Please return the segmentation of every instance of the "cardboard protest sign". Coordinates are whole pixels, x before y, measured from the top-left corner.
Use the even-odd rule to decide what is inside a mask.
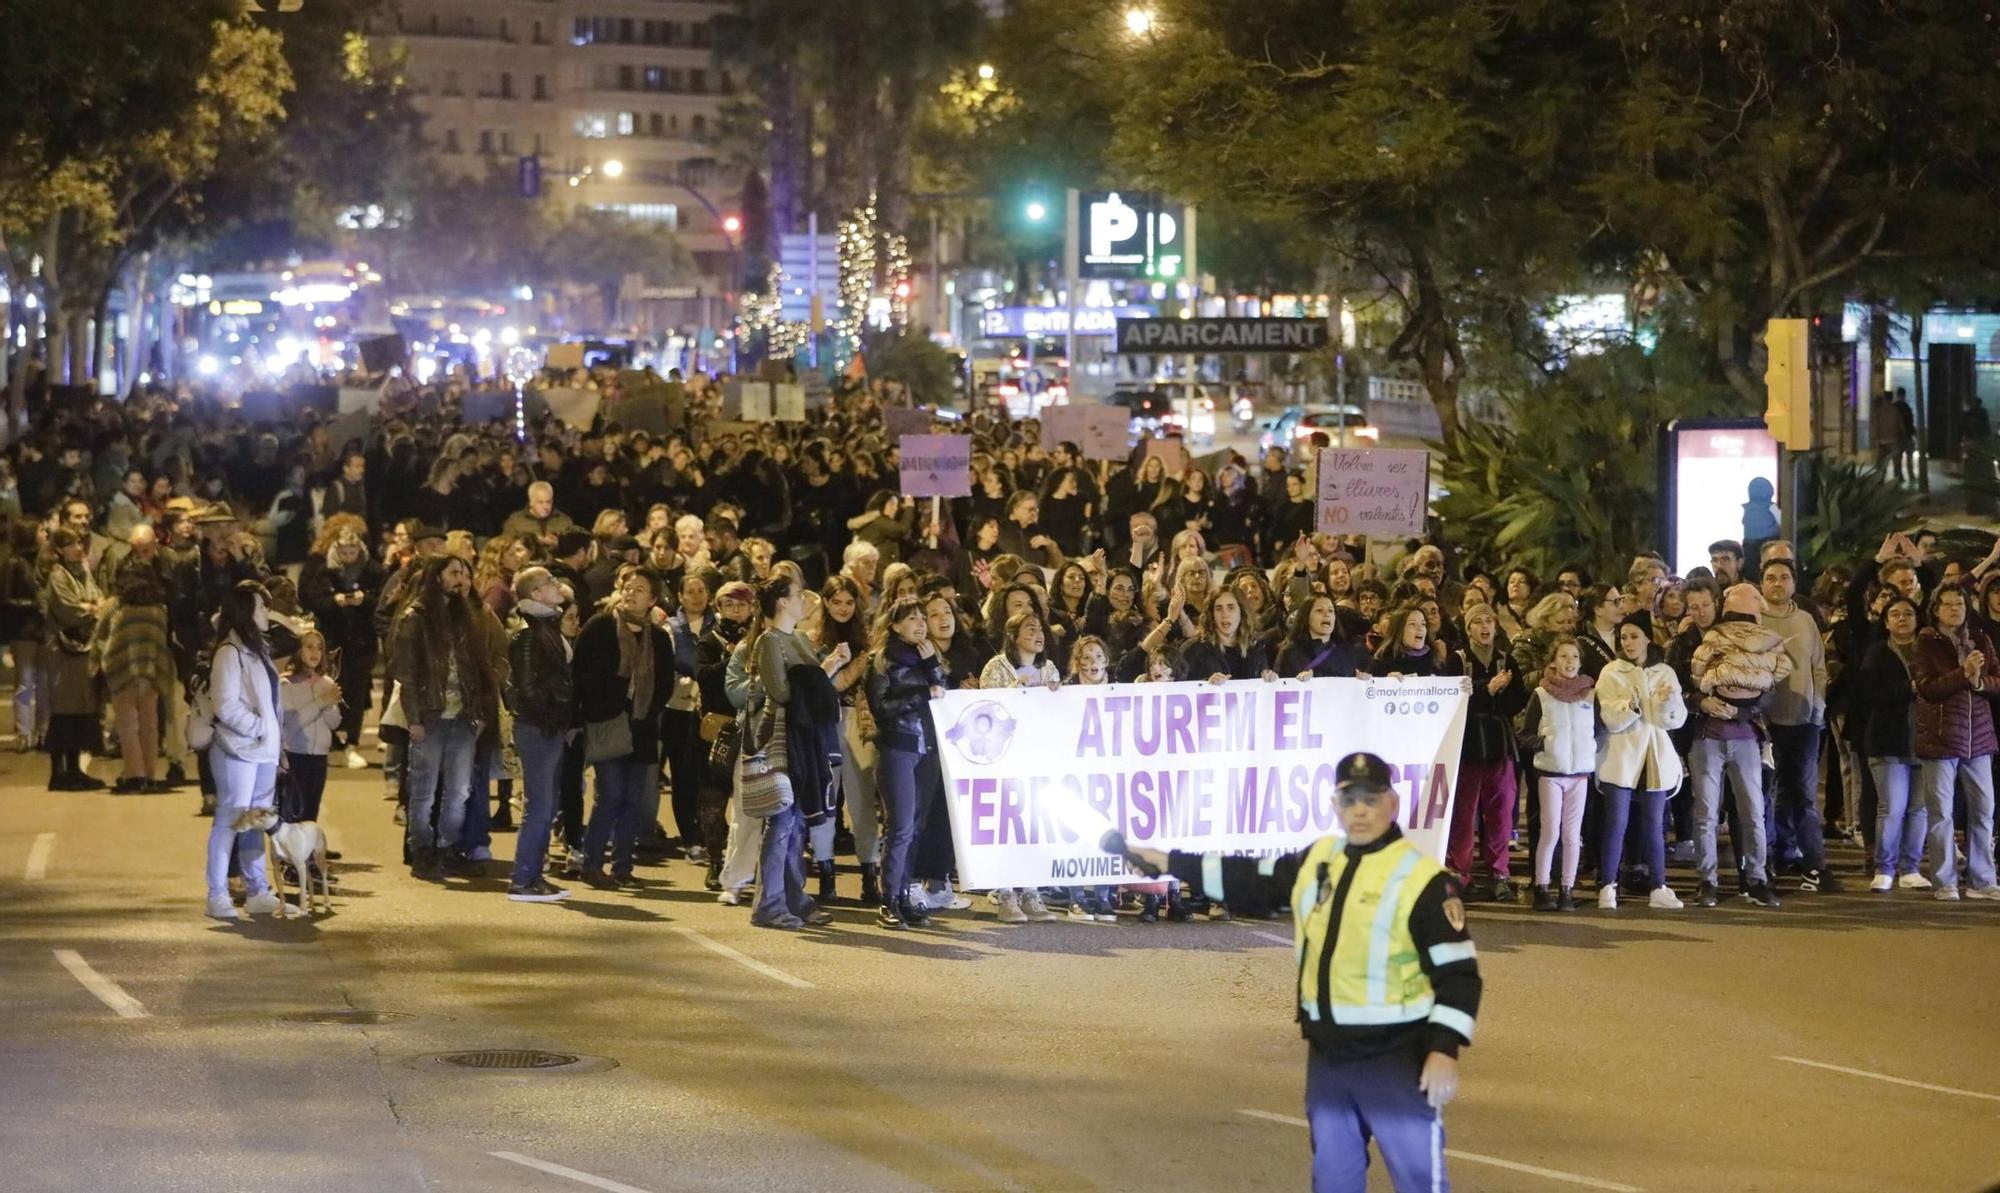
[[[1129,883],[1149,880],[1100,848],[1103,833],[1115,827],[1132,844],[1167,850],[1275,855],[1295,851],[1341,829],[1335,806],[1335,764],[1345,753],[1367,749],[1388,761],[1397,788],[1401,829],[1425,854],[1442,861],[1451,820],[1471,684],[1464,677],[1411,677],[1402,679],[1329,679],[1114,685],[954,690],[932,701],[958,866],[965,888]]]
[[[1421,534],[1425,531],[1429,488],[1428,451],[1393,449],[1327,449],[1318,452],[1316,464],[1318,474],[1315,531],[1346,535],[1365,534],[1375,537],[1402,538]]]
[[[1123,407],[1105,404],[1047,406],[1041,411],[1042,431],[1041,442],[1045,449],[1062,442],[1074,442],[1081,448],[1084,459],[1117,460],[1125,458],[1130,448],[1129,437],[1130,415]]]
[[[337,411],[343,414],[356,411],[373,412],[379,410],[382,402],[382,387],[341,387],[338,393],[336,407]]]
[[[1185,471],[1189,458],[1185,447],[1180,439],[1153,438],[1146,441],[1142,460],[1156,458],[1161,459],[1169,477],[1176,477]]]
[[[542,391],[542,397],[549,410],[571,428],[577,430],[586,430],[592,425],[601,404],[601,394],[595,389],[555,387]]]
[[[968,496],[972,493],[970,467],[971,437],[963,435],[904,435],[899,438],[900,492],[907,497],[951,497]]]
[[[931,413],[926,409],[895,406],[883,406],[882,413],[886,434],[893,439],[899,439],[906,435],[922,435],[930,430],[932,423]]]
[[[461,403],[461,419],[468,424],[486,423],[513,418],[516,411],[516,399],[513,392],[477,390],[465,393]]]
[[[779,383],[773,386],[773,416],[776,421],[803,422],[806,415],[806,391],[802,385]]]
[[[400,334],[368,338],[360,342],[358,348],[365,371],[372,374],[386,373],[391,368],[401,366],[407,358],[408,352],[406,343]]]

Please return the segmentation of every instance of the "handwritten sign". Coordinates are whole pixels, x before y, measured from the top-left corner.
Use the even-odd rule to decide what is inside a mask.
[[[779,383],[773,386],[773,408],[775,421],[786,422],[804,422],[806,415],[806,391],[803,385]]]
[[[548,409],[570,428],[581,431],[586,430],[592,425],[601,403],[601,395],[598,390],[567,387],[553,387],[543,391],[542,395]]]
[[[1377,537],[1406,537],[1424,533],[1429,487],[1428,452],[1423,450],[1373,449],[1325,449],[1317,457],[1318,479],[1315,530],[1345,535],[1365,534]]]
[[[905,434],[899,438],[899,453],[901,492],[906,497],[952,497],[969,496],[972,491],[970,467],[971,437],[962,435],[921,435]]]
[[[1169,438],[1154,438],[1146,440],[1143,459],[1160,458],[1169,478],[1178,477],[1186,470],[1189,460],[1182,440]]]
[[[1129,451],[1129,413],[1122,407],[1099,404],[1050,405],[1040,412],[1042,446],[1049,450],[1061,442],[1074,442],[1080,447],[1085,459],[1122,460]]]

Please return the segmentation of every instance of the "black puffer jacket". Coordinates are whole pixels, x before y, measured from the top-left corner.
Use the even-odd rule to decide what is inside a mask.
[[[948,686],[944,666],[935,654],[925,659],[916,647],[894,638],[872,658],[866,680],[868,703],[877,725],[878,741],[882,748],[922,754],[931,744],[925,715],[931,688]]]
[[[568,650],[561,633],[561,615],[535,616],[519,609],[511,622],[508,649],[510,672],[504,695],[516,720],[546,734],[559,734],[576,726],[574,687]]]

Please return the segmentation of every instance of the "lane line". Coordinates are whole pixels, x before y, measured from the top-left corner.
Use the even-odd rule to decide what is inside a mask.
[[[1295,946],[1295,942],[1292,938],[1260,930],[1251,930],[1250,935],[1269,942],[1291,948]]]
[[[736,962],[762,975],[797,989],[815,989],[814,983],[785,972],[748,956],[691,928],[678,925],[671,925],[674,931],[694,941],[711,952]]]
[[[560,1177],[611,1193],[650,1193],[641,1188],[514,1152],[494,1151],[488,1155],[551,1175]]]
[[[2000,1102],[2000,1095],[1962,1089],[1916,1081],[1862,1069],[1843,1066],[1790,1056],[1773,1056],[1775,1060],[1929,1091],[1977,1099]]]
[[[28,855],[24,875],[26,881],[38,881],[45,878],[56,838],[56,832],[45,832],[37,835]]]
[[[96,971],[75,950],[55,949],[54,957],[82,986],[121,1018],[130,1019],[146,1018],[150,1015],[141,1004],[114,982]]]
[[[1646,1193],[1639,1187],[1513,1161],[1497,1157],[1445,1147],[1442,1152],[1446,1157],[1463,1162],[1490,1166],[1552,1180],[1615,1193]],[[1309,1123],[1302,1118],[1253,1109],[1240,1109],[1238,1113],[1250,1117],[1299,1128],[1309,1128]]]

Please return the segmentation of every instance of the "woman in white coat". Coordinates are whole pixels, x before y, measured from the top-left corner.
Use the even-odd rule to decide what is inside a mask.
[[[273,805],[277,770],[282,753],[282,709],[278,677],[265,636],[270,622],[264,587],[255,581],[243,581],[225,595],[217,615],[217,643],[211,659],[209,692],[213,705],[213,736],[208,749],[218,795],[209,839],[207,863],[207,915],[230,921],[239,917],[226,887],[231,850],[236,853],[248,895],[243,909],[253,914],[274,914],[280,906],[267,881],[261,833],[236,833],[232,823],[244,809]]]
[[[1582,671],[1582,651],[1575,636],[1565,635],[1557,639],[1530,704],[1524,730],[1541,744],[1534,756],[1542,829],[1536,845],[1534,907],[1542,911],[1574,909],[1573,892],[1581,851],[1582,825],[1590,779],[1595,767],[1595,736],[1594,681]],[[1551,887],[1554,856],[1558,841],[1563,849],[1560,890]]]
[[[1658,909],[1678,909],[1684,906],[1665,882],[1664,814],[1668,799],[1683,779],[1683,768],[1669,734],[1686,723],[1686,710],[1678,679],[1652,638],[1649,617],[1642,613],[1626,618],[1616,630],[1618,657],[1604,667],[1597,680],[1597,706],[1607,734],[1596,768],[1602,803],[1602,833],[1598,864],[1598,906],[1609,911],[1617,907],[1617,879],[1633,803],[1638,801],[1639,834],[1645,845],[1645,861],[1655,884],[1648,903]]]

